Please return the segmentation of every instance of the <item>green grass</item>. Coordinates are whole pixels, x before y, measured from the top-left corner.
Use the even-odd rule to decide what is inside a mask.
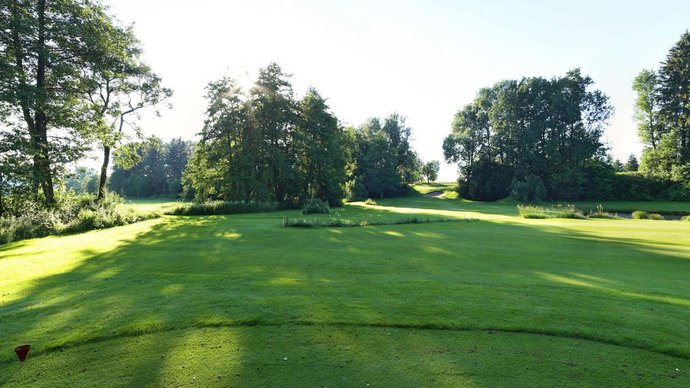
[[[20,241],[0,248],[0,350],[0,386],[143,386],[509,386],[690,386],[690,223],[611,219],[522,219],[512,201],[489,203],[412,196],[378,201],[378,207],[357,203],[332,210],[348,220],[391,220],[411,217],[472,218],[478,221],[343,228],[282,228],[283,217],[300,217],[300,211],[208,217],[167,217],[126,226],[69,236]],[[10,350],[26,341],[34,346],[27,362],[21,367]]]
[[[154,211],[162,213],[172,210],[177,207],[183,204],[182,202],[166,198],[159,199],[125,199],[121,207],[127,209],[131,209],[136,211],[145,212]]]

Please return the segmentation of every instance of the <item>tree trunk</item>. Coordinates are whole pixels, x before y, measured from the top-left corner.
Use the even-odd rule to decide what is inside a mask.
[[[37,170],[45,198],[46,205],[51,206],[55,204],[54,190],[49,153],[49,147],[47,135],[48,118],[43,105],[40,101],[36,106],[35,117],[35,136],[33,137],[37,143],[35,146],[38,158],[38,166],[34,166]],[[46,5],[46,0],[39,0],[37,5],[38,15],[38,51],[36,81],[36,87],[40,99],[46,91],[46,87],[45,83],[46,77],[47,58],[45,17]]]
[[[0,217],[4,215],[5,211],[3,199],[3,177],[1,171],[0,174]]]
[[[107,146],[104,146],[103,151],[103,165],[102,163],[100,178],[99,183],[98,196],[97,200],[100,201],[104,199],[106,193],[107,171],[109,163],[111,148]]]

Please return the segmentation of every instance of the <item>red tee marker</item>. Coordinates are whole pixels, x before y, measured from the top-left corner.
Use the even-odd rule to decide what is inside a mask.
[[[20,362],[24,362],[30,350],[30,346],[31,345],[27,344],[26,345],[22,345],[15,348],[15,352]]]

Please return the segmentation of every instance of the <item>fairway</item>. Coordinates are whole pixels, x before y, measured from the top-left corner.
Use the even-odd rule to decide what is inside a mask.
[[[20,241],[0,247],[0,386],[130,385],[197,386],[569,386],[690,385],[690,222],[606,219],[568,220],[530,220],[519,218],[514,204],[477,202],[412,196],[380,201],[377,207],[356,203],[334,210],[345,220],[393,220],[405,217],[454,218],[459,222],[334,228],[282,228],[283,217],[302,218],[297,211],[229,216],[167,217],[126,226],[69,236]],[[32,343],[32,351],[22,367],[11,350],[22,343]]]

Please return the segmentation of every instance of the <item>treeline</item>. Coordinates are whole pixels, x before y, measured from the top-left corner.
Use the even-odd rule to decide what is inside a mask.
[[[394,114],[383,120],[375,118],[358,128],[343,128],[334,114],[330,111],[325,98],[312,88],[301,98],[295,98],[289,77],[276,63],[260,70],[255,85],[248,90],[241,88],[236,80],[226,77],[209,84],[206,90],[208,107],[200,141],[195,148],[184,176],[185,195],[200,201],[215,200],[276,203],[282,206],[298,206],[313,198],[321,199],[333,206],[339,206],[344,199],[360,199],[396,195],[405,192],[407,185],[420,179],[421,161],[410,145],[411,132],[400,115]]]
[[[458,191],[465,199],[494,200],[511,196],[521,200],[646,199],[690,200],[690,34],[685,33],[673,48],[658,72],[644,71],[634,80],[634,89],[638,94],[636,109],[640,138],[645,146],[641,165],[633,155],[624,164],[611,158],[601,138],[613,110],[604,94],[591,88],[593,81],[578,70],[572,70],[563,76],[550,79],[535,77],[503,81],[479,91],[475,100],[457,113],[452,124],[451,132],[442,145],[447,162],[458,164],[460,174]]]
[[[122,147],[116,152],[113,165],[113,171],[109,179],[108,186],[110,190],[122,196],[131,198],[162,197],[176,198],[182,195],[182,177],[192,152],[193,146],[192,142],[176,138],[164,144],[159,138],[153,136],[142,142],[130,143]]]

